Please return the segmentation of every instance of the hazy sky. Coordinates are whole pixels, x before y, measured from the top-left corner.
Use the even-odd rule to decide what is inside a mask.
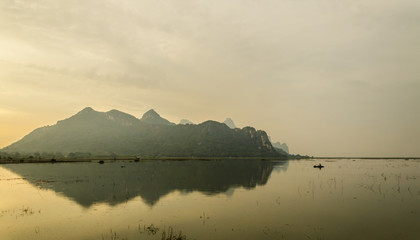
[[[319,156],[420,156],[420,0],[175,0],[59,0],[0,0],[0,148],[8,145],[40,126],[49,125],[74,114],[88,105],[99,111],[117,109],[139,117],[152,107],[164,117],[176,123],[183,118],[199,123],[209,119],[221,121],[230,116],[240,128],[249,125],[267,131],[274,141],[287,142],[291,152]]]

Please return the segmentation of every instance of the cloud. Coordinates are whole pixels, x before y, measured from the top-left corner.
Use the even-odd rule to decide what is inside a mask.
[[[420,120],[414,109],[420,100],[419,72],[420,30],[420,3],[415,0],[334,1],[330,0],[261,1],[241,0],[224,1],[220,0],[206,1],[70,0],[65,1],[45,0],[22,1],[5,0],[0,2],[0,99],[2,106],[19,111],[33,111],[41,109],[45,113],[52,110],[60,113],[58,117],[88,105],[104,110],[113,108],[140,113],[150,108],[160,109],[160,113],[173,118],[185,118],[198,122],[211,118],[220,119],[230,116],[242,126],[251,125],[268,130],[274,138],[285,142],[299,153],[326,155],[333,148],[339,149],[336,153],[344,152],[365,133],[373,144],[371,149],[381,149],[381,139],[375,136],[391,128],[398,129],[387,137],[400,140],[401,135],[412,136],[404,126],[408,125],[417,132],[416,121]],[[403,141],[391,151],[396,154],[408,144]],[[364,147],[356,146],[361,155],[370,153]],[[346,138],[342,144],[335,140],[340,134]],[[321,142],[314,132],[322,134],[324,138]],[[420,139],[415,137],[410,140],[420,144]],[[359,135],[350,133],[347,129],[354,129]]]

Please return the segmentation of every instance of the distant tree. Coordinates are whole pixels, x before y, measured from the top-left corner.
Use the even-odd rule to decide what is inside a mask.
[[[14,154],[14,158],[20,158],[21,156],[22,155],[18,152],[15,152]]]
[[[88,152],[72,152],[68,154],[67,157],[68,158],[76,159],[79,158],[88,158],[92,156],[92,154]]]
[[[55,153],[53,158],[57,159],[60,158],[62,158],[60,159],[64,158],[64,156],[61,152],[57,152]]]

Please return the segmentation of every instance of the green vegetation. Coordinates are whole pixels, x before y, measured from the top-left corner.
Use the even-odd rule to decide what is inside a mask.
[[[75,160],[81,160],[107,156],[114,160],[121,156],[148,158],[189,158],[214,157],[232,158],[239,157],[269,157],[284,158],[289,155],[283,151],[277,151],[271,144],[266,133],[250,127],[231,129],[223,123],[212,121],[207,121],[197,125],[175,125],[162,118],[155,112],[151,110],[145,114],[142,119],[138,119],[128,114],[115,110],[107,112],[97,112],[90,108],[86,108],[77,114],[67,119],[59,121],[55,125],[38,128],[19,141],[1,150],[8,154],[17,153],[24,155],[31,154],[25,160],[55,159],[59,161],[64,158]],[[21,159],[21,156],[9,156],[12,160]]]

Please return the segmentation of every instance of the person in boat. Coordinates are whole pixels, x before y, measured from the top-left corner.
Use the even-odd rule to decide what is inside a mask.
[[[319,163],[318,165],[314,165],[315,168],[323,168],[325,166],[323,166]]]

